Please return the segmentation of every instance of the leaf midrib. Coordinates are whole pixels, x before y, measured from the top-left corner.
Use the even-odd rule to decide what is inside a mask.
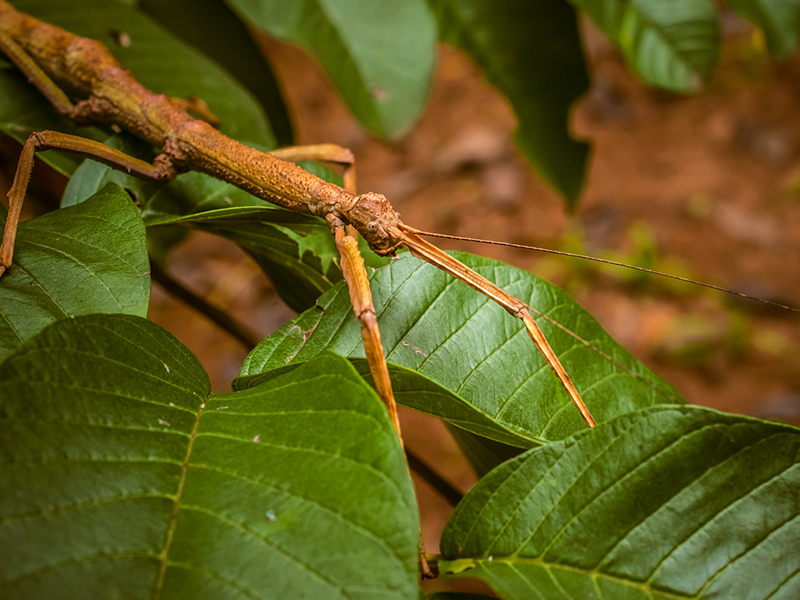
[[[633,581],[633,580],[615,576],[592,569],[583,569],[569,565],[556,563],[548,563],[540,558],[526,558],[514,557],[513,559],[493,558],[473,559],[477,566],[486,569],[489,564],[501,563],[512,568],[520,564],[525,565],[537,566],[547,570],[558,570],[590,577],[594,580],[603,579],[615,583],[638,589],[651,597],[654,592],[666,598],[672,600],[701,599],[700,595],[685,595],[664,590]]]
[[[184,460],[182,466],[176,494],[174,507],[161,555],[160,559],[161,561],[159,572],[152,595],[153,600],[160,599],[169,561],[169,554],[173,541],[179,515],[181,507],[182,497],[184,491],[193,445],[197,436],[200,420],[205,408],[206,400],[200,405],[192,431],[190,435]]]

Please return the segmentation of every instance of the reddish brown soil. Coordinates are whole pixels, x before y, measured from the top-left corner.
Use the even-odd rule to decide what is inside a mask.
[[[359,188],[386,193],[407,222],[422,229],[561,248],[566,234],[593,255],[614,251],[631,261],[637,231],[650,238],[657,258],[655,267],[797,305],[800,301],[800,62],[797,56],[781,65],[765,58],[746,33],[728,38],[718,69],[702,94],[681,98],[647,88],[632,77],[617,53],[593,32],[587,36],[595,88],[574,112],[574,130],[595,144],[585,193],[575,213],[568,214],[560,197],[538,180],[510,141],[516,120],[505,102],[461,53],[442,47],[429,105],[415,127],[394,144],[371,137],[353,120],[319,68],[298,49],[272,40],[263,43],[282,81],[295,118],[297,143],[333,142],[351,148],[358,158]],[[443,245],[495,257],[544,274],[568,288],[618,340],[696,404],[800,424],[800,331],[796,314],[729,302],[696,289],[676,288],[653,280],[637,287],[624,278],[527,252],[489,246]],[[225,241],[198,235],[177,251],[170,268],[176,276],[265,335],[292,317],[250,261]],[[202,318],[172,301],[155,286],[151,317],[169,329],[203,359],[217,390],[228,390],[246,351]],[[406,443],[465,491],[476,480],[442,426],[432,419],[404,411]],[[433,552],[451,507],[423,483],[418,484],[427,550]],[[468,589],[453,583],[446,589]],[[440,581],[429,589],[443,589]]]

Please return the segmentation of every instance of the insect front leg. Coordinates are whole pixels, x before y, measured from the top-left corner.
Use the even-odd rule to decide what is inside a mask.
[[[395,399],[394,398],[383,348],[366,270],[355,238],[346,234],[344,224],[335,218],[328,219],[336,239],[336,245],[341,257],[341,264],[344,277],[347,282],[352,306],[357,320],[361,323],[362,335],[367,359],[377,392],[384,403],[402,444],[402,438]]]
[[[584,420],[590,427],[594,427],[596,422],[570,377],[537,324],[531,316],[525,304],[432,244],[418,236],[414,228],[401,224],[398,234],[403,236],[404,242],[413,255],[431,264],[457,278],[500,305],[513,316],[522,320],[529,336],[560,382]]]
[[[371,373],[375,382],[376,391],[385,404],[402,445],[402,439],[395,401],[389,376],[370,288],[364,263],[355,237],[347,234],[345,224],[335,216],[328,215],[327,220],[335,237],[337,249],[340,255],[343,274],[349,289],[351,301],[356,318],[362,324],[362,336]],[[355,158],[349,149],[333,144],[311,145],[286,147],[270,152],[274,156],[286,161],[312,160],[330,163],[343,167],[343,178],[346,189],[355,193],[356,187]]]

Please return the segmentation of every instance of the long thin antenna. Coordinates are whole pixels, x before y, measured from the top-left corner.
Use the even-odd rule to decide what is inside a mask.
[[[799,308],[790,306],[711,284],[690,279],[659,271],[606,259],[546,248],[499,241],[466,237],[414,230],[416,234],[420,235],[453,240],[495,245],[540,252],[563,256],[588,260],[614,266],[622,267],[652,274],[679,281],[704,287],[736,296],[749,300],[773,306],[794,312],[800,312]]]

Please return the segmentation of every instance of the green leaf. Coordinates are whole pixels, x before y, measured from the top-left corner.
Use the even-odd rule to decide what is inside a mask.
[[[480,594],[476,594],[455,592],[437,592],[429,597],[432,600],[490,600],[491,597]]]
[[[253,257],[272,280],[282,298],[294,309],[300,311],[312,306],[317,298],[343,278],[337,262],[338,255],[331,233],[324,221],[315,217],[297,214],[280,208],[268,206],[238,206],[206,211],[182,217],[172,216],[151,217],[148,221],[148,226],[163,225],[182,225],[205,231],[230,239]],[[205,181],[213,188],[217,182],[206,177]],[[233,193],[246,194],[235,188],[230,188]]]
[[[107,133],[95,127],[78,127],[71,120],[56,113],[36,88],[29,84],[21,73],[14,68],[0,70],[0,130],[22,144],[33,131],[51,130],[84,137],[100,141],[108,137]],[[63,153],[49,151],[36,155],[61,173],[73,173],[83,159]]]
[[[380,135],[398,136],[422,110],[430,84],[435,58],[436,29],[434,20],[423,0],[297,0],[290,2],[275,0],[228,0],[230,5],[246,20],[277,37],[294,42],[312,51],[334,82],[351,111],[365,127]]]
[[[485,297],[430,265],[403,253],[388,266],[376,271],[370,280],[387,361],[405,368],[396,379],[398,403],[436,416],[469,431],[510,445],[527,447],[566,437],[586,427],[558,381],[536,350],[520,322]],[[563,291],[529,273],[500,262],[455,252],[455,257],[597,348],[597,352],[543,317],[536,319],[598,421],[653,404],[683,402],[679,394],[637,361],[606,334],[594,319]],[[314,357],[325,348],[352,357],[364,357],[359,323],[355,322],[346,287],[341,283],[319,299],[316,306],[261,342],[245,361],[240,375],[250,376]],[[402,394],[403,387],[417,388],[414,393]]]
[[[737,12],[763,30],[766,38],[768,48],[771,54],[781,57],[788,56],[796,49],[800,35],[800,0],[727,0],[726,5]]]
[[[507,97],[519,120],[516,136],[517,144],[543,178],[565,196],[571,207],[576,203],[583,185],[589,145],[575,140],[568,133],[568,123],[570,106],[588,90],[588,78],[577,26],[575,11],[563,0],[520,0],[498,3],[491,0],[428,0],[431,7],[438,16],[441,39],[465,50],[483,70],[487,80]]]
[[[586,13],[600,30],[621,48],[631,68],[647,83],[673,91],[684,92],[695,90],[699,87],[701,79],[712,69],[717,57],[720,40],[720,30],[716,8],[712,0],[569,0]]]
[[[130,69],[143,85],[154,92],[181,98],[196,95],[205,101],[211,110],[221,121],[221,131],[233,137],[243,137],[273,147],[275,143],[263,110],[247,91],[215,63],[177,39],[138,11],[119,3],[102,0],[72,0],[67,4],[62,0],[16,0],[15,8],[81,36],[97,39],[104,43],[125,68]],[[18,94],[21,78],[16,71],[1,70],[0,75],[3,94],[0,104],[0,128],[21,142],[30,132],[48,128],[71,133],[76,133],[62,124],[67,120],[59,117],[53,124],[52,110],[33,87]],[[128,36],[131,44],[126,47],[117,42],[116,34],[121,32]],[[107,134],[97,139],[104,140]]]
[[[247,88],[259,102],[268,115],[278,146],[287,146],[293,143],[292,128],[287,108],[271,67],[245,26],[222,0],[139,0],[138,8],[188,44],[196,48],[215,61]]]
[[[271,383],[245,392],[211,395],[208,378],[196,358],[161,327],[137,317],[94,315],[54,323],[0,366],[2,436],[0,446],[0,585],[6,598],[24,598],[416,598],[419,523],[414,497],[400,445],[382,403],[343,359],[328,354]]]
[[[0,361],[24,342],[46,326],[59,319],[94,313],[123,313],[146,317],[150,291],[149,263],[147,257],[144,226],[128,195],[117,186],[109,185],[81,205],[47,214],[20,224],[16,241],[12,269],[0,279]],[[0,212],[0,220],[5,223],[5,209]]]
[[[529,451],[497,468],[474,487],[456,509],[442,536],[440,572],[458,577],[477,577],[487,582],[503,599],[555,598],[589,600],[613,598],[663,600],[683,598],[710,599],[787,600],[800,595],[800,429],[693,407],[656,407],[623,416],[573,438]]]

